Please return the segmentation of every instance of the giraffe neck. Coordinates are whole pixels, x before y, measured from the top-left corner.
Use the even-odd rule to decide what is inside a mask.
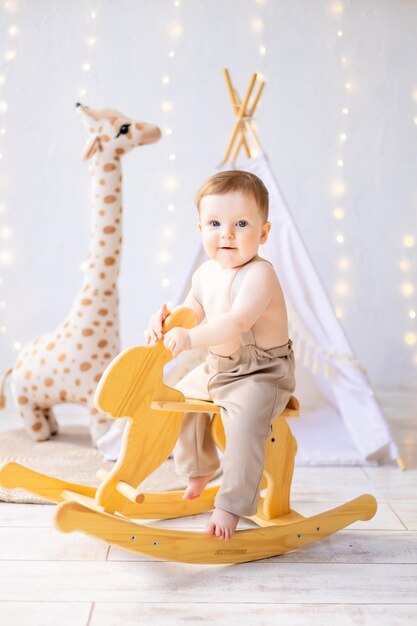
[[[92,228],[87,260],[83,283],[83,290],[92,285],[100,291],[108,289],[116,291],[120,262],[120,254],[122,239],[122,195],[121,186],[122,182],[120,157],[112,159],[104,158],[100,152],[91,168],[92,186]]]

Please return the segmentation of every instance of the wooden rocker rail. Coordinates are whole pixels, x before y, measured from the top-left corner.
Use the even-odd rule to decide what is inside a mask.
[[[290,491],[297,445],[285,418],[299,417],[299,401],[293,396],[280,417],[273,422],[270,435],[265,444],[265,463],[257,514],[248,518],[257,524],[258,528],[236,532],[229,542],[220,542],[217,537],[200,532],[173,530],[142,524],[132,520],[173,518],[198,514],[213,509],[218,486],[208,486],[198,499],[183,500],[183,490],[153,493],[142,492],[139,485],[155,469],[164,462],[173,449],[181,427],[184,412],[207,412],[213,414],[212,426],[214,439],[221,450],[225,449],[225,438],[219,408],[211,402],[186,398],[178,390],[166,386],[163,381],[163,367],[173,357],[160,340],[156,345],[130,347],[117,356],[107,368],[96,391],[95,401],[97,409],[113,418],[128,417],[119,458],[110,472],[101,471],[97,474],[102,483],[97,487],[73,483],[45,475],[15,463],[7,463],[0,470],[0,484],[7,489],[22,488],[58,504],[54,523],[63,532],[81,531],[114,545],[160,559],[167,559],[191,563],[237,563],[266,558],[294,550],[340,530],[358,520],[369,520],[376,512],[376,502],[372,495],[363,495],[340,506],[307,519],[290,507]],[[164,322],[164,332],[176,326],[191,327],[196,324],[195,314],[189,309],[180,306]]]

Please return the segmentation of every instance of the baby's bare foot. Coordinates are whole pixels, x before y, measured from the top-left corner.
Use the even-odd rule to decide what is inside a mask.
[[[206,527],[206,531],[208,534],[212,534],[222,540],[229,540],[233,536],[240,518],[238,515],[216,508],[213,513],[210,522]]]
[[[208,474],[203,476],[193,477],[188,477],[188,484],[186,489],[183,495],[183,499],[188,500],[194,499],[200,496],[203,491],[208,483],[215,473],[215,471]]]

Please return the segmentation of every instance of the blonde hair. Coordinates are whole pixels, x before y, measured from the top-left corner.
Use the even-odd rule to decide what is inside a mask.
[[[218,173],[210,177],[202,186],[197,193],[195,199],[196,206],[200,211],[200,203],[203,197],[216,194],[220,195],[238,191],[248,196],[253,197],[265,222],[268,220],[269,204],[269,194],[267,189],[261,179],[255,175],[249,172],[240,170],[231,170]]]

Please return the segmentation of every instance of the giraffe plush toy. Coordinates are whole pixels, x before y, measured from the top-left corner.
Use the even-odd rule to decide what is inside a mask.
[[[119,268],[122,239],[121,235],[122,195],[121,157],[135,147],[157,142],[161,135],[159,128],[153,125],[135,121],[113,109],[95,110],[77,103],[77,107],[89,132],[89,139],[82,159],[94,159],[91,167],[93,216],[92,223],[92,233],[83,283],[68,315],[54,331],[36,338],[21,349],[16,365],[11,369],[13,394],[26,429],[31,438],[37,441],[45,440],[58,432],[58,425],[53,412],[53,406],[59,403],[78,403],[86,406],[90,413],[90,432],[94,444],[109,428],[111,421],[93,407],[93,397],[95,389],[106,366],[119,352],[119,330],[117,280]]]

